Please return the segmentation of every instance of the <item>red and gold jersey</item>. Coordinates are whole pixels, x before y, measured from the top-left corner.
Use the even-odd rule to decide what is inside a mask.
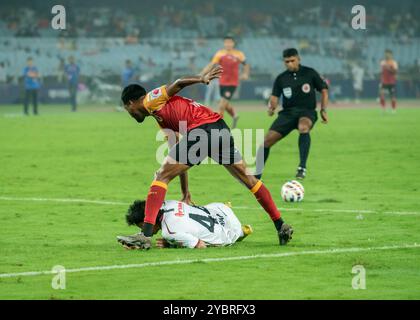
[[[240,64],[244,63],[246,59],[245,54],[241,51],[235,49],[228,51],[223,49],[218,51],[214,56],[211,62],[214,64],[218,64],[222,66],[223,70],[220,80],[220,86],[239,86],[239,68]]]
[[[190,130],[204,124],[211,123],[218,121],[222,117],[217,113],[212,111],[211,109],[192,100],[184,97],[175,95],[176,96],[169,97],[165,85],[148,92],[143,101],[143,104],[146,109],[158,122],[161,128],[166,129],[170,129],[176,132],[180,132],[180,122],[186,122],[186,129]]]
[[[396,74],[398,69],[398,65],[396,61],[394,60],[382,60],[380,66],[381,64],[381,83],[384,84],[392,84],[392,85],[396,84]]]

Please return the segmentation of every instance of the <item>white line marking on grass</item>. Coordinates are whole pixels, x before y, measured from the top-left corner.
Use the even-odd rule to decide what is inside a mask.
[[[213,258],[182,260],[176,260],[153,262],[138,264],[116,265],[76,268],[74,269],[66,269],[66,273],[74,273],[94,271],[99,271],[134,268],[143,268],[159,266],[174,265],[198,263],[206,263],[259,259],[279,258],[292,256],[333,254],[350,253],[387,250],[420,248],[420,244],[415,243],[411,244],[378,247],[358,248],[340,248],[324,250],[298,251],[273,254],[262,254],[247,256],[226,257],[218,258]],[[0,278],[7,278],[29,276],[49,275],[56,274],[56,272],[50,271],[30,271],[32,272],[10,273],[0,274]]]
[[[291,211],[300,211],[321,212],[344,213],[367,214],[377,214],[381,213],[385,214],[402,215],[420,215],[420,212],[413,211],[411,212],[389,211],[362,210],[354,209],[314,209],[294,208],[290,208],[278,207],[279,210],[288,212]],[[233,206],[234,209],[243,210],[262,210],[262,208],[258,207],[237,206]]]
[[[420,212],[402,212],[392,211],[383,212],[386,214],[404,215],[419,215],[420,213]]]
[[[122,202],[109,201],[95,200],[80,199],[56,198],[23,198],[11,197],[7,197],[1,196],[0,200],[7,201],[24,201],[45,202],[51,202],[72,203],[88,203],[92,204],[111,205],[128,205],[128,203]]]
[[[2,115],[6,118],[13,118],[24,117],[24,115],[20,113],[5,113]]]
[[[26,198],[20,197],[0,196],[0,201],[22,201],[45,202],[72,203],[83,203],[105,205],[122,205],[127,206],[131,203],[125,202],[114,201],[100,200],[80,199],[72,198],[46,198],[30,197]],[[381,211],[369,210],[347,209],[315,209],[293,208],[283,208],[285,207],[277,209],[288,212],[291,211],[300,211],[323,212],[350,213],[363,214],[375,214],[382,213],[386,214],[403,215],[420,215],[420,212],[416,211],[409,212],[399,211]],[[238,206],[233,206],[234,209],[239,210],[262,210],[262,207]]]

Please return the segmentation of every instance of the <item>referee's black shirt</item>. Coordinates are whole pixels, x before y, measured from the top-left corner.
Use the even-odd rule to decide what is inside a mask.
[[[314,69],[300,65],[298,72],[292,72],[287,70],[279,75],[275,80],[273,88],[272,95],[278,97],[283,96],[282,105],[284,110],[297,109],[316,110],[316,95],[315,90],[320,91],[323,89],[329,89],[326,83]]]

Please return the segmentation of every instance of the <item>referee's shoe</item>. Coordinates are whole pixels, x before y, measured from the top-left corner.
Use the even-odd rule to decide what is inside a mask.
[[[296,178],[299,179],[304,179],[306,175],[306,168],[302,167],[299,166],[296,173]]]

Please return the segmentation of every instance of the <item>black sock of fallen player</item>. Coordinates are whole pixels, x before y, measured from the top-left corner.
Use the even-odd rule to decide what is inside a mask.
[[[142,233],[143,231],[144,236],[148,237],[152,237],[153,235],[153,229],[154,225],[149,223],[144,223],[142,229]]]
[[[275,227],[277,231],[279,231],[284,222],[282,218],[279,219],[275,221],[274,222]]]
[[[264,167],[269,155],[270,149],[271,148],[262,147],[262,146],[258,149],[257,153],[256,168],[256,173],[255,177],[258,179],[261,179],[262,174]],[[263,160],[263,161],[260,160],[264,159]]]
[[[299,166],[303,168],[306,168],[306,164],[309,153],[311,141],[310,134],[308,133],[303,133],[299,135],[299,140],[298,142],[299,146],[300,158],[300,162]]]

